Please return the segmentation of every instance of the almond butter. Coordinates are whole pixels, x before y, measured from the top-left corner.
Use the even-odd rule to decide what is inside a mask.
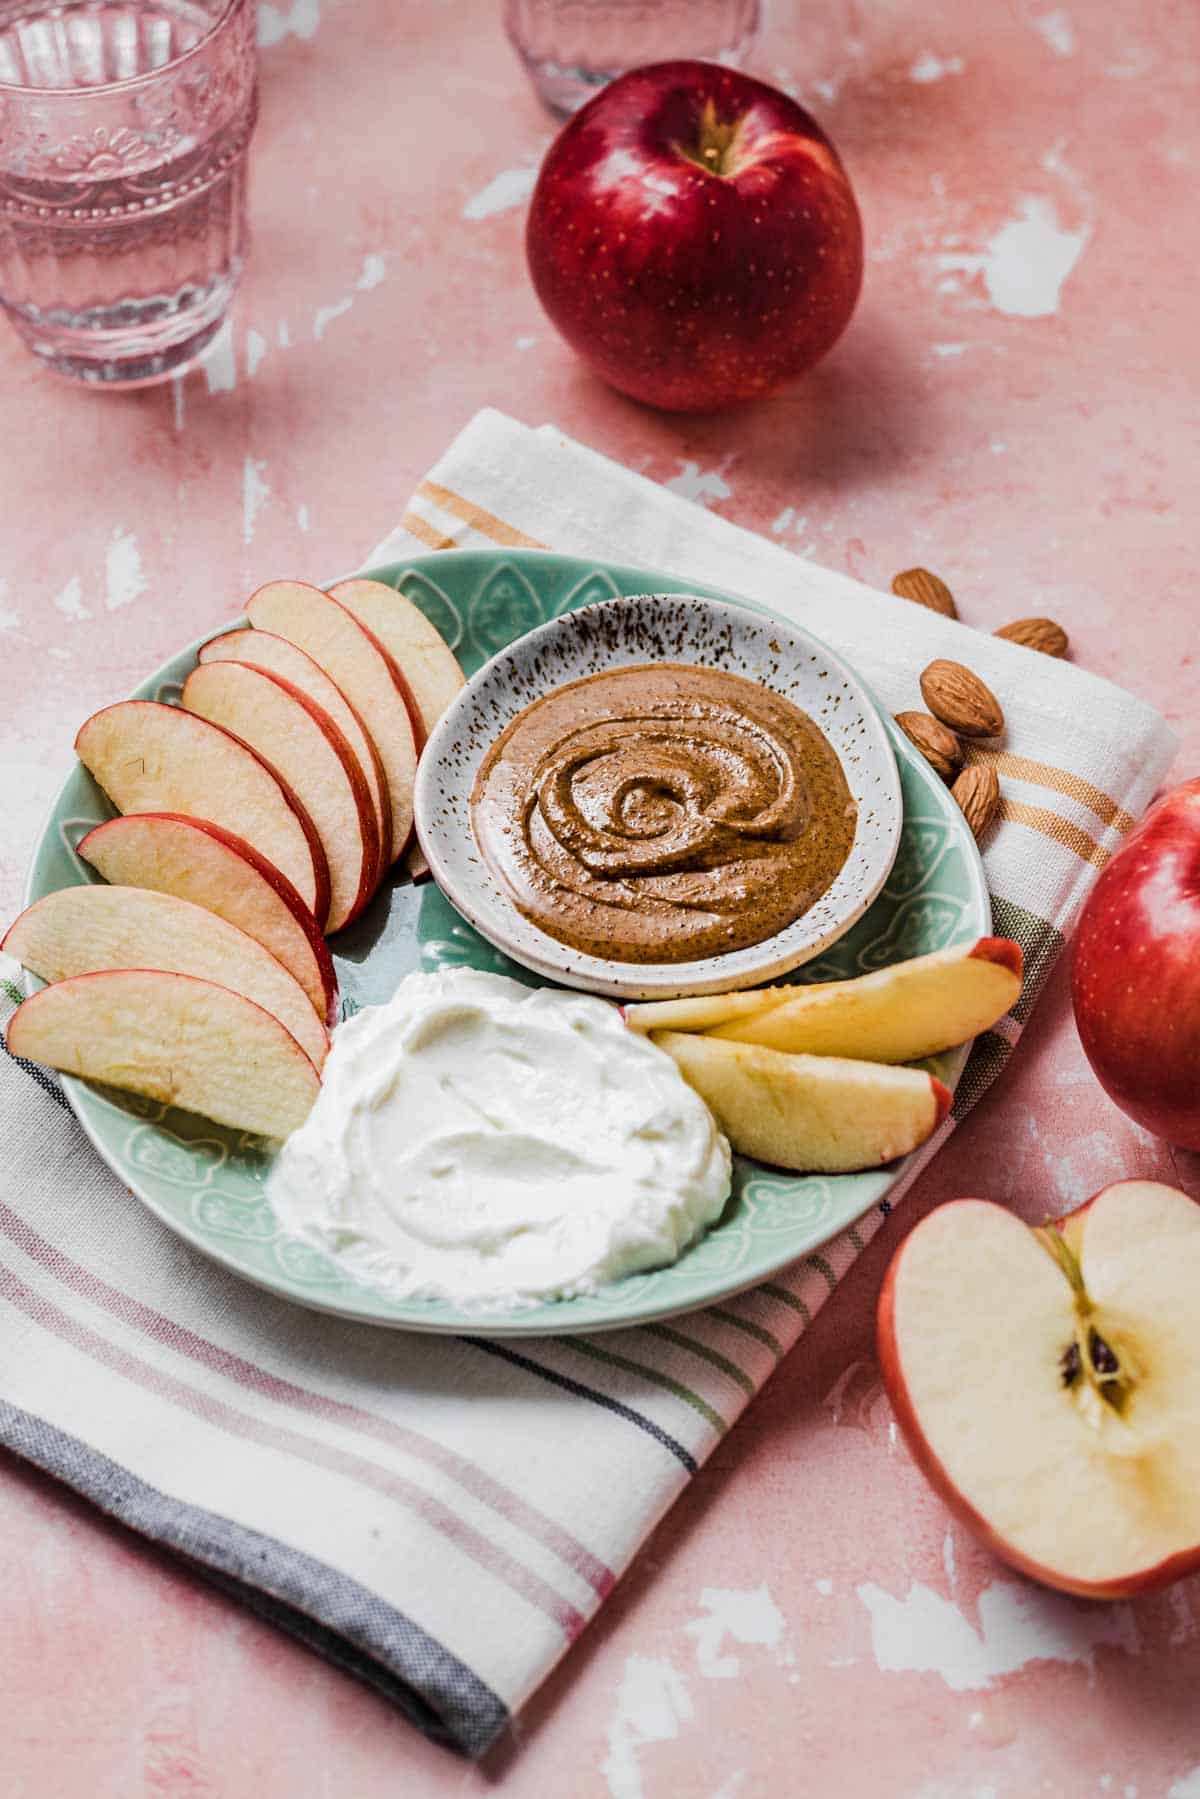
[[[892,591],[900,597],[918,604],[950,618],[958,618],[957,608],[950,589],[940,577],[923,568],[916,567],[901,572],[892,579]]]
[[[920,676],[920,687],[928,709],[939,720],[961,735],[971,738],[996,737],[1004,731],[1004,715],[999,702],[983,681],[960,663],[939,658],[930,663]]]
[[[1069,640],[1066,631],[1055,621],[1045,617],[1032,617],[1014,621],[993,633],[998,637],[1054,657],[1065,657],[1069,647]]]
[[[895,721],[901,729],[943,781],[951,782],[962,762],[962,746],[953,731],[929,714],[916,709],[896,714]]]
[[[1001,797],[998,777],[991,764],[973,764],[962,770],[954,782],[951,791],[977,842],[981,842],[997,815]]]

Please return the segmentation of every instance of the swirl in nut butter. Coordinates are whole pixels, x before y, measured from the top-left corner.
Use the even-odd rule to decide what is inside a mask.
[[[475,781],[471,805],[474,833],[483,855],[520,912],[550,936],[592,956],[625,963],[675,963],[727,953],[764,941],[801,916],[826,892],[850,853],[857,813],[836,753],[814,720],[782,696],[740,676],[698,666],[661,663],[617,668],[563,685],[524,708],[489,748]]]

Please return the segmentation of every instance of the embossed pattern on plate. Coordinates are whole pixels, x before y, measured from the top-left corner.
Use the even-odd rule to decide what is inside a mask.
[[[285,1298],[360,1319],[414,1329],[511,1336],[601,1330],[669,1316],[717,1301],[768,1277],[818,1246],[887,1196],[905,1164],[866,1174],[831,1177],[797,1176],[737,1159],[733,1195],[719,1224],[671,1268],[631,1277],[590,1296],[498,1314],[467,1312],[439,1302],[395,1302],[360,1286],[321,1254],[281,1232],[263,1194],[269,1154],[259,1141],[151,1102],[66,1077],[63,1085],[93,1144],[130,1190],[177,1234],[236,1273]],[[840,978],[990,931],[990,907],[975,844],[947,791],[899,731],[891,731],[903,788],[905,820],[900,850],[881,895],[848,934],[793,977],[804,982]],[[507,619],[512,636],[568,610],[616,595],[668,590],[679,583],[661,571],[592,564],[543,552],[441,552],[369,573],[405,591],[445,632],[469,675],[490,658]],[[422,967],[473,966],[537,980],[492,948],[431,884],[384,889],[359,923],[332,941],[345,1014],[387,998],[402,975]],[[111,815],[111,807],[81,766],[62,788],[35,854],[27,898],[94,878],[73,850],[84,829]],[[140,687],[135,697],[170,698],[196,659],[191,645]],[[963,1048],[929,1064],[952,1086],[966,1061]],[[744,605],[752,601],[688,582],[701,595]]]

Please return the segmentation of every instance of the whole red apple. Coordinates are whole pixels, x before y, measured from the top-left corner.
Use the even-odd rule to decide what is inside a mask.
[[[1132,1179],[1106,1188],[1058,1225],[1032,1231],[1004,1207],[980,1199],[951,1200],[923,1218],[896,1251],[886,1276],[878,1309],[878,1351],[883,1382],[917,1465],[957,1517],[1007,1563],[1055,1588],[1089,1598],[1120,1598],[1160,1587],[1200,1570],[1200,1364],[1194,1316],[1200,1269],[1200,1207],[1180,1190]]]
[[[1101,1085],[1118,1106],[1144,1128],[1174,1144],[1200,1151],[1200,781],[1197,777],[1160,798],[1102,873],[1084,907],[1074,950],[1072,984],[1075,1016],[1083,1048]]]
[[[862,227],[853,192],[833,146],[813,119],[786,95],[741,73],[714,64],[678,61],[638,68],[607,86],[568,122],[546,155],[531,203],[527,231],[527,258],[538,297],[561,334],[613,386],[648,404],[672,410],[701,410],[756,398],[808,370],[836,342],[854,310],[862,280]]]

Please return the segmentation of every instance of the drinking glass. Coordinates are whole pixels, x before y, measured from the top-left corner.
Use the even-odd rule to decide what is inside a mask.
[[[195,358],[220,328],[246,256],[246,155],[257,112],[255,0],[0,0],[0,303],[27,346],[55,372],[100,386],[135,386],[163,379]]]
[[[750,49],[759,26],[760,0],[506,0],[505,22],[507,33],[526,65],[538,94],[550,110],[562,118],[573,112],[614,76],[646,63],[683,57],[738,63]]]

